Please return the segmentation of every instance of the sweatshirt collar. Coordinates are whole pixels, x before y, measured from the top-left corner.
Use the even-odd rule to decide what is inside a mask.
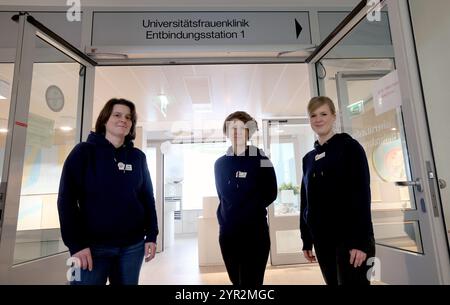
[[[314,146],[315,150],[320,153],[324,151],[331,145],[332,145],[340,140],[340,139],[351,138],[351,136],[346,133],[336,133],[329,139],[321,145],[318,140],[315,141]]]
[[[255,146],[251,145],[247,145],[245,151],[238,155],[235,155],[233,149],[231,145],[227,150],[226,155],[227,156],[255,156],[259,155],[259,149]]]
[[[101,134],[91,131],[86,142],[102,146],[110,146],[116,149],[118,149],[126,147],[133,147],[133,142],[130,140],[125,140],[125,141],[121,147],[117,148],[115,148],[113,144],[108,141],[103,134]]]

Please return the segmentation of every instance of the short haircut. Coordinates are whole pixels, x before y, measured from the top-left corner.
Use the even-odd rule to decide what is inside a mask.
[[[223,127],[223,132],[226,136],[227,132],[227,128],[228,122],[230,122],[234,120],[238,120],[244,123],[245,127],[246,128],[247,128],[249,132],[248,136],[250,140],[251,136],[258,130],[258,126],[256,120],[251,116],[247,113],[243,111],[236,111],[227,116],[227,117],[224,122]]]
[[[308,115],[309,115],[313,112],[320,107],[324,105],[328,105],[331,112],[334,116],[336,113],[336,111],[335,106],[333,102],[329,97],[321,96],[316,96],[318,97],[313,97],[309,102],[307,107]]]
[[[125,141],[135,140],[136,134],[136,128],[137,116],[136,109],[134,103],[128,100],[120,98],[112,98],[105,104],[98,117],[96,123],[95,128],[95,132],[101,134],[106,135],[106,126],[105,126],[109,119],[112,113],[113,109],[115,105],[124,105],[130,108],[130,112],[132,125],[129,134],[125,137]]]

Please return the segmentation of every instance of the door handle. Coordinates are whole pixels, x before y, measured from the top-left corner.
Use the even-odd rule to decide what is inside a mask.
[[[419,192],[422,192],[423,190],[422,185],[419,178],[418,178],[414,181],[396,181],[395,184],[397,186],[403,186],[403,187],[407,186],[416,187]]]
[[[445,189],[447,186],[447,184],[445,180],[443,179],[438,179],[438,181],[440,189]]]

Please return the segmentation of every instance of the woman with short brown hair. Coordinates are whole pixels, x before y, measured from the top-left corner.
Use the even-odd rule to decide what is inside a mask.
[[[70,283],[76,285],[105,285],[108,279],[111,285],[138,285],[139,274],[143,259],[150,261],[155,256],[158,231],[157,219],[152,184],[146,160],[145,154],[133,146],[137,116],[134,104],[130,101],[123,99],[111,99],[105,105],[99,115],[96,123],[95,132],[91,132],[87,140],[75,146],[65,161],[61,177],[58,198],[58,208],[62,237],[72,257],[79,262],[78,271]]]
[[[220,229],[219,241],[222,254],[230,280],[234,285],[255,286],[263,284],[265,270],[270,248],[270,240],[267,219],[267,207],[277,198],[277,185],[275,173],[272,164],[263,151],[254,146],[246,144],[250,138],[257,130],[257,122],[247,113],[240,110],[229,115],[225,120],[223,126],[223,132],[230,139],[232,144],[225,155],[218,159],[215,164],[215,180],[220,203],[217,212]]]

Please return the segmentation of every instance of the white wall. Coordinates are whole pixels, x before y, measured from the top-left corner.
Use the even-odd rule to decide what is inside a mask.
[[[446,0],[434,0],[430,1],[416,0],[409,0],[410,4],[413,26],[417,49],[420,69],[431,136],[438,177],[445,180],[449,185],[450,181],[450,163],[448,159],[450,155],[450,136],[448,132],[448,122],[450,114],[450,87],[448,82],[450,67],[449,51],[450,47],[450,1]],[[450,228],[450,185],[446,188],[441,190],[441,197],[445,212],[445,217],[448,231]]]

